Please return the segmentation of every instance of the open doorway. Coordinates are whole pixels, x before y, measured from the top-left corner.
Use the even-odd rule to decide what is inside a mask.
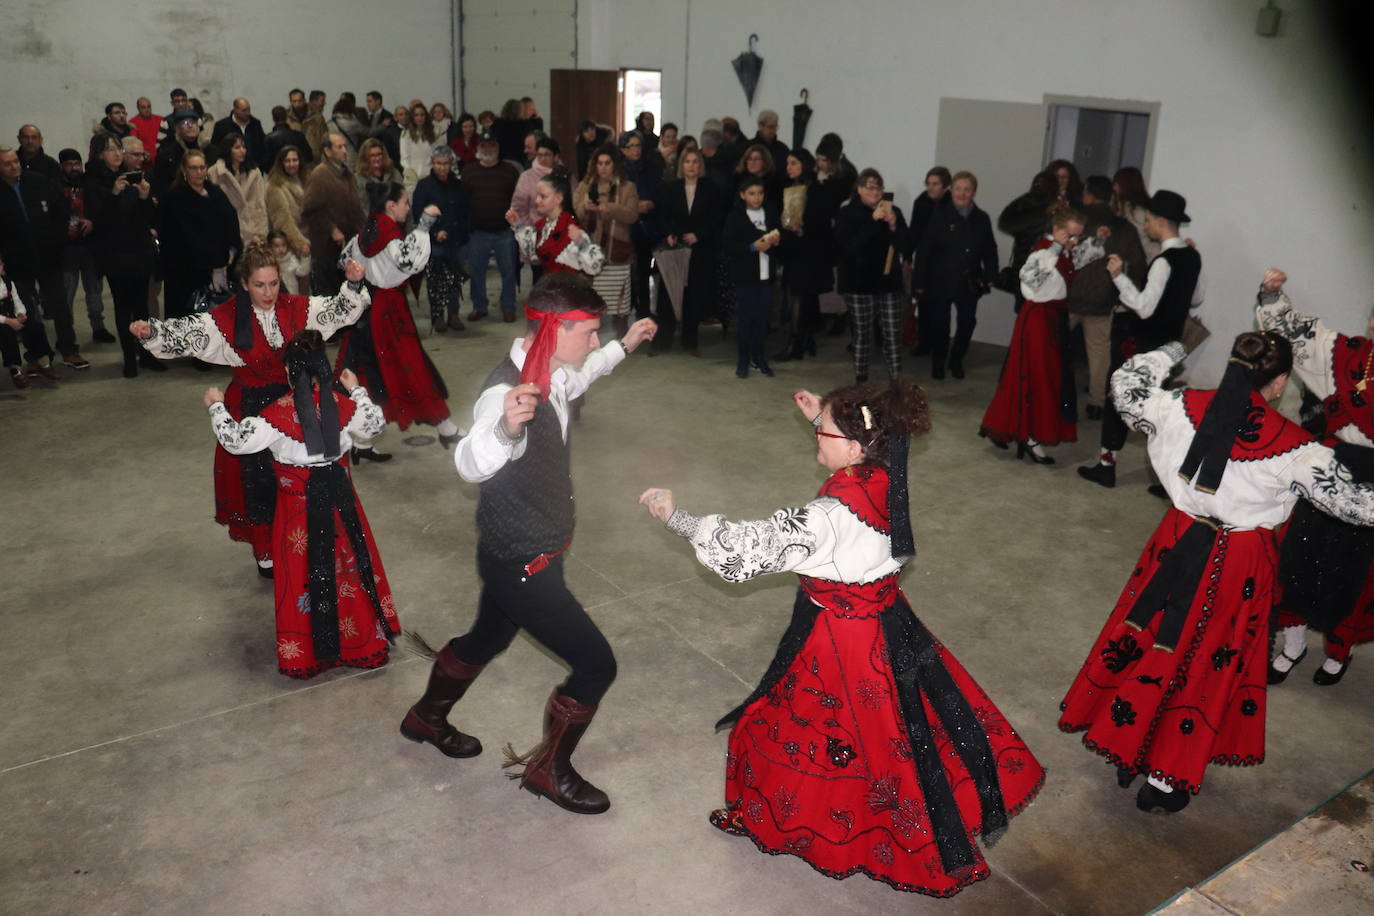
[[[636,120],[641,113],[647,111],[653,114],[656,132],[662,121],[661,115],[662,101],[662,74],[661,70],[621,69],[619,85],[621,118],[620,131],[627,131],[634,128]]]
[[[1071,160],[1082,176],[1097,174],[1112,176],[1120,167],[1131,166],[1140,168],[1147,181],[1159,104],[1113,100],[1046,96],[1047,122],[1044,162],[1061,159]]]

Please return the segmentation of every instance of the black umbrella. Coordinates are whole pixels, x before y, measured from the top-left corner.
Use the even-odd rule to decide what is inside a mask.
[[[732,65],[744,90],[749,107],[752,108],[754,94],[757,87],[763,63],[763,59],[753,51],[755,43],[759,40],[758,34],[750,34],[749,39],[749,50],[740,54],[732,61]]]
[[[793,141],[792,145],[794,149],[804,147],[804,140],[808,124],[812,114],[812,109],[807,103],[809,99],[809,91],[803,87],[801,91],[801,104],[794,105],[793,116]]]

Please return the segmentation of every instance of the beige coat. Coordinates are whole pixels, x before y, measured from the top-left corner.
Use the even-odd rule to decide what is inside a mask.
[[[266,201],[270,229],[284,233],[293,252],[300,256],[308,244],[302,219],[302,213],[304,198],[304,185],[302,181],[289,179],[276,183],[268,182]]]
[[[210,167],[208,177],[228,197],[238,214],[241,236],[245,246],[255,240],[265,240],[268,233],[268,217],[266,199],[267,181],[263,173],[255,168],[249,168],[243,176],[235,176],[230,173],[224,160],[220,160]]]
[[[625,264],[634,257],[630,226],[639,219],[637,190],[633,181],[619,180],[612,189],[611,183],[601,182],[598,191],[598,211],[587,209],[589,184],[584,180],[574,191],[573,207],[578,220],[606,255],[606,264]],[[612,258],[613,250],[623,256]]]

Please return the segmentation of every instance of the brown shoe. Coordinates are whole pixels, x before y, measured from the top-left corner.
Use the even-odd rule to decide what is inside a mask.
[[[425,694],[407,713],[400,727],[401,734],[409,740],[419,743],[430,743],[446,756],[457,758],[473,757],[481,753],[482,745],[477,738],[460,732],[447,722],[447,715],[484,668],[466,664],[459,659],[449,646],[445,646],[436,656]]]
[[[478,312],[474,310],[469,312],[467,316],[467,322],[473,322],[483,320],[488,316],[483,312]]]
[[[450,330],[457,331],[461,331],[465,330],[465,326],[458,313],[456,311],[447,318],[447,326]]]
[[[77,352],[62,357],[64,364],[70,368],[76,370],[85,370],[90,368],[90,363]]]
[[[545,797],[566,810],[586,814],[601,814],[610,808],[610,800],[604,792],[578,774],[569,760],[596,712],[596,707],[583,705],[568,697],[555,694],[548,701],[544,721],[544,739],[538,747],[523,756],[517,756],[507,744],[505,767],[524,765],[520,773],[508,774],[508,778],[520,780],[522,787],[533,794]]]
[[[13,384],[15,388],[21,390],[28,389],[31,384],[27,376],[23,370],[16,367],[10,370],[11,378]]]
[[[50,381],[59,381],[62,376],[52,365],[41,365],[37,363],[31,363],[26,366],[24,371],[30,376],[36,375]]]

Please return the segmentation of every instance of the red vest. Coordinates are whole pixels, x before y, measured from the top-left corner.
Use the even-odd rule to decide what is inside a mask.
[[[256,317],[250,321],[254,345],[246,351],[234,346],[234,327],[238,297],[234,297],[212,309],[210,315],[216,326],[245,365],[231,369],[236,382],[246,387],[263,387],[269,385],[287,383],[285,368],[280,358],[280,351],[269,344]],[[280,293],[277,298],[274,308],[284,344],[306,327],[309,303],[306,297]]]
[[[1374,384],[1374,379],[1367,379],[1374,371],[1374,339],[1338,335],[1332,354],[1332,372],[1335,386],[1334,393],[1323,402],[1327,420],[1326,432],[1331,434],[1352,423],[1369,439],[1374,440]]]
[[[565,211],[561,211],[551,232],[536,248],[536,254],[539,259],[541,268],[547,273],[564,272],[579,273],[578,268],[558,262],[557,258],[571,242],[567,228],[578,223],[573,215]],[[540,237],[548,219],[540,219],[535,225],[536,238]]]

